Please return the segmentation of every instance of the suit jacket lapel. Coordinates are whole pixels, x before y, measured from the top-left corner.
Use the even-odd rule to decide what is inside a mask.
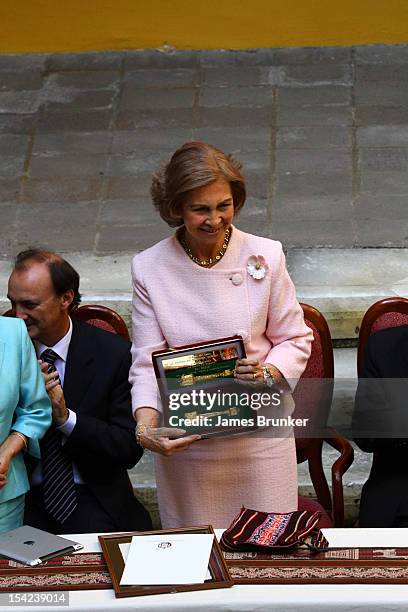
[[[66,367],[64,379],[64,393],[67,405],[75,410],[79,408],[81,403],[85,398],[88,389],[96,374],[95,369],[94,357],[91,351],[91,347],[86,341],[86,323],[79,324],[73,320],[73,331],[67,357]]]
[[[395,372],[392,376],[408,378],[408,326],[404,326],[401,330],[401,334],[394,357],[394,368]]]

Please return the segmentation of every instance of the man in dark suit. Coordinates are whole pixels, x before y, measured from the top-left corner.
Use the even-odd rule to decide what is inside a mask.
[[[72,266],[56,253],[33,249],[18,254],[9,282],[8,294],[15,316],[23,319],[36,349],[53,409],[53,425],[40,444],[41,462],[31,466],[31,491],[27,494],[25,523],[56,533],[75,533],[150,529],[152,524],[147,512],[134,496],[126,470],[134,466],[142,456],[142,450],[135,440],[128,373],[131,364],[130,343],[119,336],[71,319],[69,312],[80,302],[79,276]]]
[[[363,487],[360,505],[359,523],[361,527],[408,527],[408,325],[382,330],[370,336],[366,346],[363,371],[358,383],[353,420],[353,435],[359,447],[364,451],[373,453],[373,462],[369,478]]]

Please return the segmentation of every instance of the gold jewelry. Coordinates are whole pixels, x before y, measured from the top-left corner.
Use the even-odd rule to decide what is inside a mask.
[[[10,432],[10,435],[14,435],[18,437],[23,441],[24,445],[24,450],[27,450],[27,446],[28,444],[27,439],[25,435],[17,431],[14,430]]]
[[[179,234],[179,240],[181,244],[185,251],[192,261],[201,266],[206,267],[216,263],[221,260],[225,253],[227,249],[229,242],[231,233],[231,229],[229,227],[225,229],[224,236],[224,240],[221,248],[219,252],[214,257],[210,257],[208,260],[202,260],[197,257],[193,255],[191,248],[187,244],[183,235]]]
[[[253,380],[255,381],[257,376],[256,372],[254,372],[253,375]]]
[[[142,446],[141,441],[141,436],[145,434],[148,429],[149,426],[143,423],[139,424],[137,424],[135,432],[136,438],[136,442],[140,445],[138,446]]]

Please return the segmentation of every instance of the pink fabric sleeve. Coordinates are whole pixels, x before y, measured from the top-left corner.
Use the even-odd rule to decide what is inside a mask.
[[[279,251],[275,266],[272,270],[271,287],[267,327],[265,332],[268,339],[272,342],[273,346],[264,360],[278,368],[293,389],[304,370],[311,352],[311,343],[313,339],[313,334],[311,330],[305,323],[302,309],[297,300],[294,285],[287,271],[285,257],[279,242]]]
[[[133,296],[132,307],[132,364],[129,375],[129,380],[132,386],[132,406],[134,411],[142,407],[150,407],[161,411],[159,393],[151,357],[153,351],[164,349],[167,345],[159,325],[147,291],[142,283],[141,270],[137,268],[137,258],[135,257],[132,263]]]

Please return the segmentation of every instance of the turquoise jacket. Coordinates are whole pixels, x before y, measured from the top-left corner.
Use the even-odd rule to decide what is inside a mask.
[[[19,319],[0,316],[0,444],[4,442],[12,429],[22,433],[29,438],[29,449],[37,449],[32,452],[38,454],[38,447],[37,440],[43,437],[51,423],[51,405],[45,389],[43,378],[38,365],[33,345],[28,335],[24,322]],[[26,492],[29,488],[29,484],[22,452],[13,459],[8,472],[6,485],[0,489],[0,503],[12,499]]]

